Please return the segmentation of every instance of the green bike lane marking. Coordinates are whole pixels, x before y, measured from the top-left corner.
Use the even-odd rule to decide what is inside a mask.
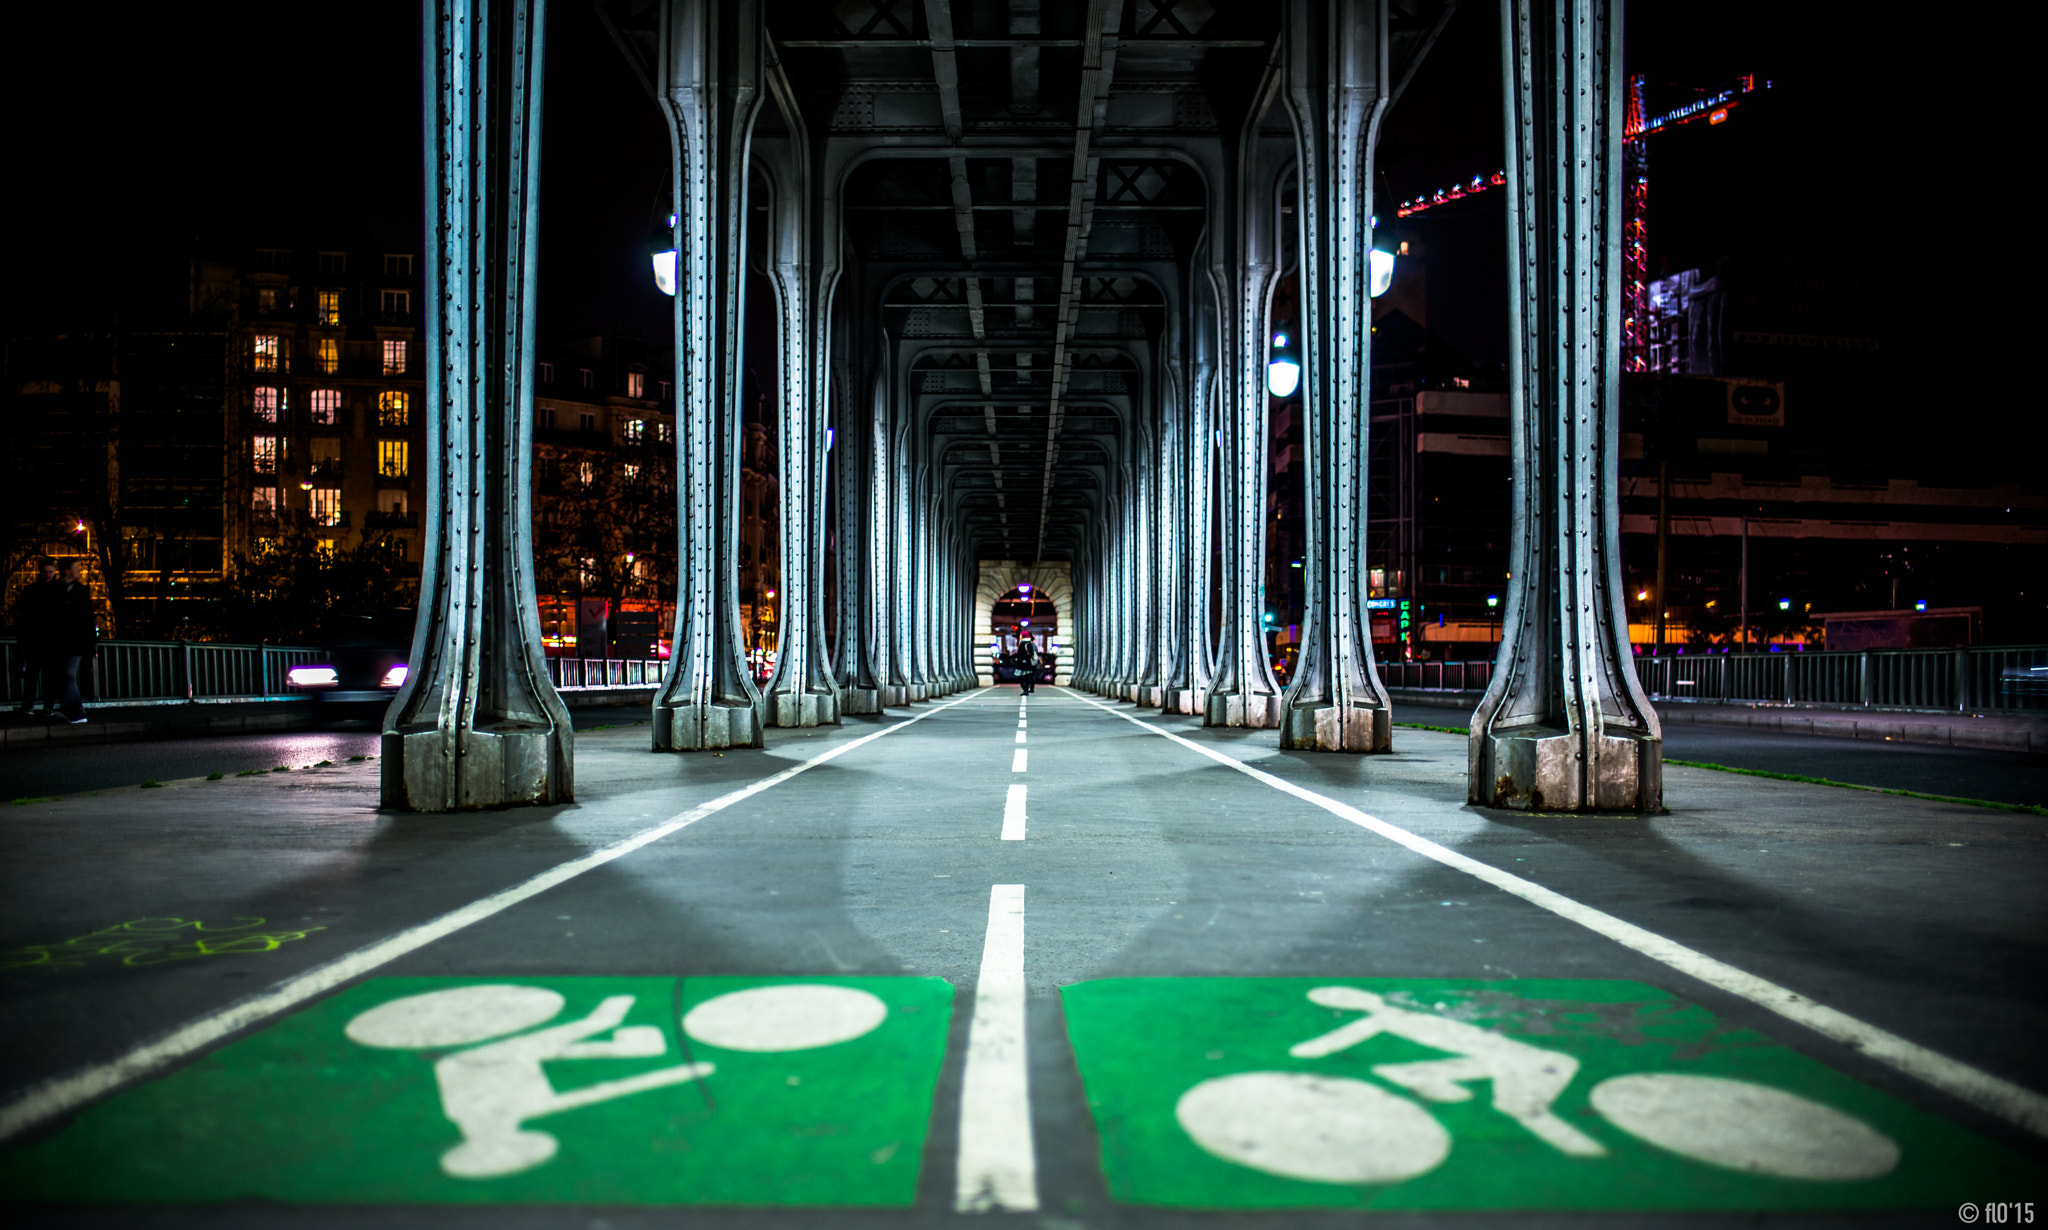
[[[1954,1207],[1963,1200],[2039,1197],[2048,1187],[2043,1166],[1655,988],[1630,981],[1205,978],[1101,980],[1062,988],[1068,1030],[1099,1135],[1109,1193],[1120,1202],[1193,1209],[1769,1210]]]
[[[954,994],[943,978],[598,977],[508,978],[385,977],[364,982],[163,1078],[80,1112],[59,1131],[0,1152],[0,1187],[16,1200],[499,1203],[907,1206],[912,1205]]]

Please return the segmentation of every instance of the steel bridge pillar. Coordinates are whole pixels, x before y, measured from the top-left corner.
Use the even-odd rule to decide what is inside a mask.
[[[678,600],[669,668],[652,712],[655,750],[688,750],[763,745],[761,702],[741,649],[737,578],[740,447],[740,365],[743,330],[750,131],[762,98],[764,32],[757,0],[671,0],[664,22],[660,93],[672,140],[678,262],[674,313],[677,363]]]
[[[820,327],[828,317],[829,280],[813,258],[811,145],[794,98],[777,97],[790,135],[767,145],[761,158],[773,189],[770,270],[779,306],[782,399],[780,460],[781,576],[776,666],[762,698],[765,724],[779,728],[839,724],[841,698],[827,653],[824,614],[825,423],[829,384],[828,352]],[[836,231],[836,219],[827,219],[827,228]]]
[[[1302,339],[1305,349],[1302,384],[1307,452],[1305,599],[1301,653],[1284,701],[1280,746],[1289,749],[1356,752],[1391,751],[1391,710],[1373,660],[1362,568],[1366,540],[1371,319],[1370,280],[1372,155],[1386,96],[1385,10],[1378,0],[1290,0],[1282,36],[1282,100],[1293,118],[1299,151],[1297,167]]]
[[[1263,626],[1266,482],[1268,435],[1266,373],[1268,300],[1276,272],[1277,187],[1287,154],[1260,140],[1265,104],[1255,104],[1241,129],[1230,163],[1228,204],[1218,201],[1209,233],[1235,236],[1232,249],[1212,252],[1211,276],[1220,306],[1221,353],[1219,408],[1222,569],[1221,631],[1214,678],[1205,699],[1204,725],[1264,728],[1280,724],[1280,691],[1271,670]]]
[[[1661,806],[1661,727],[1635,676],[1620,591],[1617,482],[1620,350],[1622,54],[1620,5],[1612,0],[1509,0],[1503,6],[1507,115],[1509,256],[1515,293],[1510,297],[1513,513],[1504,636],[1493,677],[1471,725],[1469,798],[1482,805],[1547,811],[1656,810]]]
[[[386,715],[381,736],[381,796],[383,807],[435,811],[569,801],[573,796],[573,739],[568,713],[545,672],[533,570],[530,507],[535,275],[544,11],[540,0],[438,0],[429,8],[426,76],[428,165],[425,278],[426,412],[434,465],[429,467],[422,584],[409,678]]]
[[[1208,329],[1197,327],[1192,332],[1197,352],[1187,380],[1180,385],[1182,426],[1172,438],[1167,495],[1171,510],[1170,527],[1175,537],[1171,639],[1174,651],[1161,708],[1168,714],[1202,713],[1210,682],[1211,490],[1213,449],[1212,408],[1215,384],[1207,350]],[[1193,292],[1198,303],[1208,302],[1199,290]]]
[[[835,672],[842,696],[843,714],[881,713],[881,692],[875,651],[877,578],[874,530],[869,521],[873,513],[871,458],[874,440],[866,419],[854,408],[853,399],[843,395],[832,400],[837,424],[834,448],[829,453],[831,473],[835,484],[838,632],[835,648]]]

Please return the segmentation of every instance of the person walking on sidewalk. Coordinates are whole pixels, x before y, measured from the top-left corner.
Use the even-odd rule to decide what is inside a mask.
[[[39,561],[37,579],[24,588],[16,603],[15,624],[20,654],[17,670],[21,677],[21,714],[33,713],[39,689],[47,713],[56,698],[41,686],[45,681],[46,663],[53,652],[63,593],[56,562],[47,556]]]
[[[57,718],[72,724],[86,723],[78,682],[81,666],[94,653],[97,635],[90,590],[83,576],[82,561],[74,557],[65,560],[59,574],[60,594],[55,602],[48,651],[44,661],[45,696],[56,696]]]

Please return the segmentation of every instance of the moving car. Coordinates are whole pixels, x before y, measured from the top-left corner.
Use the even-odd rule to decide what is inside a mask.
[[[287,688],[313,699],[322,720],[380,719],[407,677],[415,611],[407,610],[335,615],[328,623],[323,660],[294,667],[287,672]]]

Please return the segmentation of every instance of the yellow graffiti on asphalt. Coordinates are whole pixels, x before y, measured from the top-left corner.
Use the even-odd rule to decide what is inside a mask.
[[[323,928],[318,926],[295,930],[267,929],[265,918],[238,917],[230,925],[210,925],[198,919],[151,917],[112,925],[82,936],[50,944],[33,944],[0,951],[0,971],[34,967],[61,968],[84,967],[88,958],[118,957],[123,965],[139,967],[165,964],[202,957],[268,952]]]

